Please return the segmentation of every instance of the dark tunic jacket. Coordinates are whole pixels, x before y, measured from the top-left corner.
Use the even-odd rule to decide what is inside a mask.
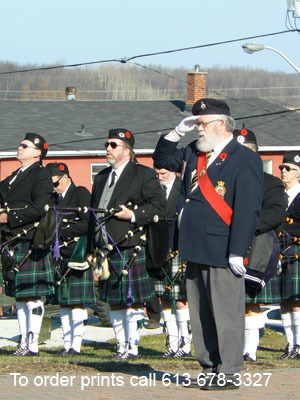
[[[45,213],[44,205],[50,204],[53,198],[53,184],[49,172],[37,162],[28,167],[24,172],[20,173],[11,185],[9,183],[19,170],[15,171],[0,183],[0,198],[1,206],[11,209],[8,214],[8,220],[7,224],[2,224],[1,231],[8,231],[14,236],[24,229],[27,230],[34,222],[38,221]],[[34,233],[34,229],[26,235],[26,239],[31,239]],[[15,211],[14,208],[21,208]]]

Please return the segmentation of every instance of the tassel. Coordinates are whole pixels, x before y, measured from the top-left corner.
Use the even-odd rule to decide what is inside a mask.
[[[58,214],[54,206],[55,218],[56,224],[55,239],[55,240],[53,248],[53,257],[57,259],[60,258],[59,242],[58,237],[58,225],[57,216]]]

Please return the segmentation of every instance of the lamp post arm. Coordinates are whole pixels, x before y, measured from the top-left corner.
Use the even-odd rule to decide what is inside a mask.
[[[300,70],[289,58],[285,56],[282,52],[275,48],[267,46],[264,46],[265,49],[269,49],[274,51],[283,57],[300,75]]]

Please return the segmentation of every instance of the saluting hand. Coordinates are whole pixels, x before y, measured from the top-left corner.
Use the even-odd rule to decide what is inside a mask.
[[[196,125],[196,121],[201,117],[197,116],[191,116],[182,120],[179,125],[175,127],[175,131],[176,131],[178,135],[183,136],[185,135],[185,133],[189,132],[195,129]]]

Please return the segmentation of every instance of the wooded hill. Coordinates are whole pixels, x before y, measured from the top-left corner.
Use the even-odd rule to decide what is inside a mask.
[[[65,89],[68,86],[76,87],[77,91],[76,100],[99,100],[103,101],[124,100],[128,101],[139,100],[186,100],[187,70],[183,68],[166,68],[156,65],[144,65],[143,67],[131,64],[103,64],[96,67],[80,67],[16,73],[2,73],[18,70],[43,67],[44,66],[30,65],[22,66],[6,62],[1,62],[0,67],[1,78],[0,83],[0,99],[15,100],[66,100]],[[235,98],[250,97],[260,97],[290,107],[300,107],[300,82],[298,74],[278,72],[270,72],[260,69],[241,68],[235,67],[225,68],[215,67],[201,70],[207,72],[207,95],[213,97],[231,97]]]

